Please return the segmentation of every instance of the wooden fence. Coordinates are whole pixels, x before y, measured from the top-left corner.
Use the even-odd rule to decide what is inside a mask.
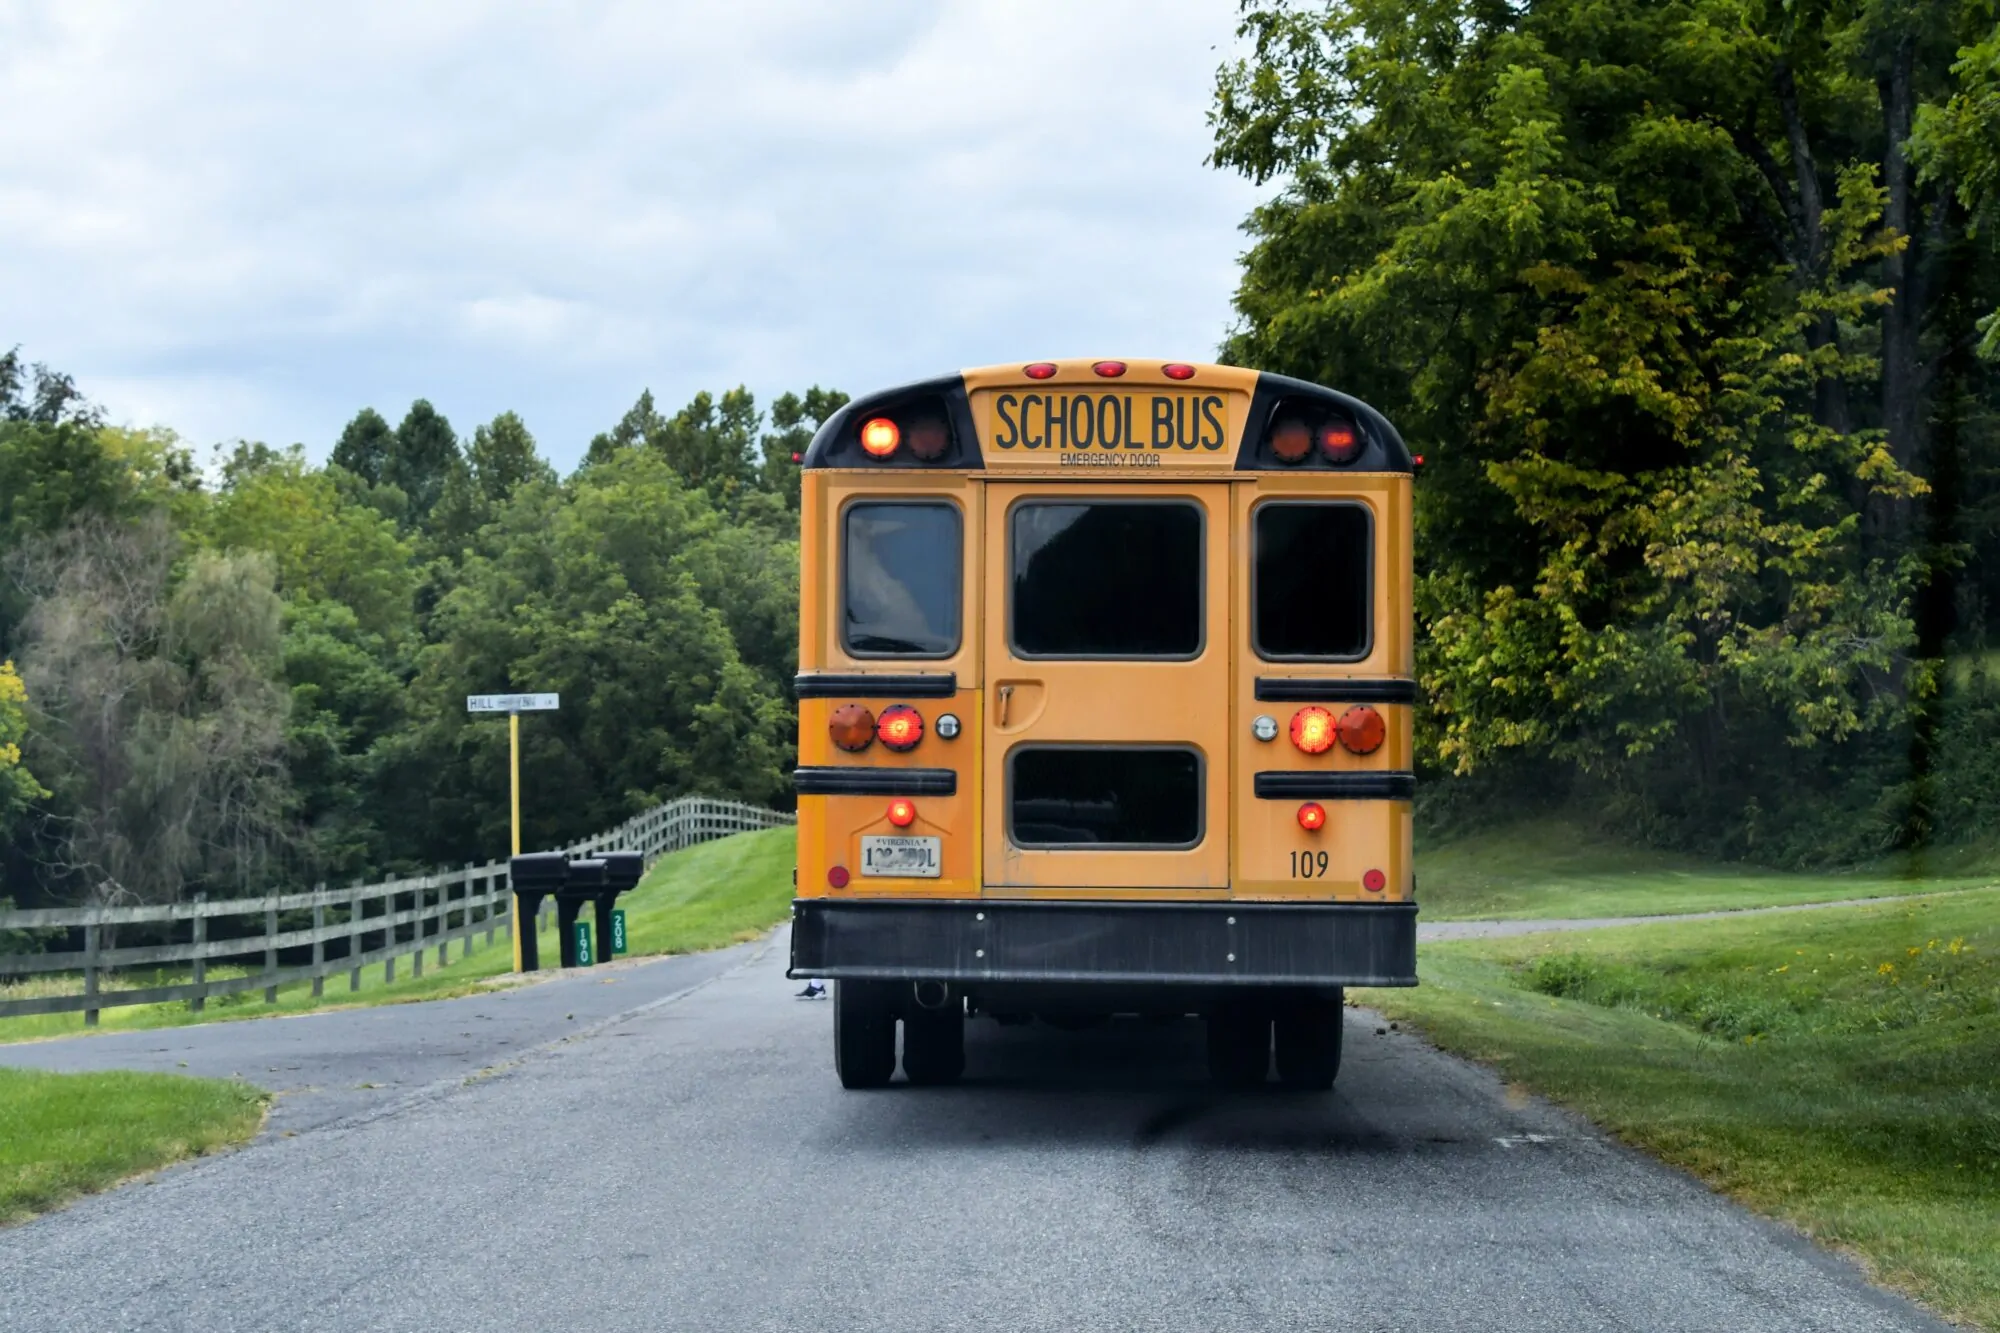
[[[363,968],[379,963],[393,982],[397,958],[408,957],[412,974],[422,976],[428,951],[435,948],[438,966],[448,964],[453,943],[467,956],[480,943],[512,942],[512,894],[505,861],[376,883],[246,899],[208,900],[201,896],[173,905],[0,911],[0,931],[63,929],[73,941],[80,930],[82,947],[0,955],[0,1017],[83,1011],[87,1025],[95,1025],[103,1007],[183,1001],[200,1013],[209,997],[263,989],[266,1003],[275,1005],[279,986],[310,979],[315,997],[323,994],[326,980],[346,971],[350,990],[360,989]],[[790,824],[795,816],[734,802],[689,796],[648,810],[615,829],[559,850],[576,858],[608,850],[639,850],[649,865],[657,856],[728,834]],[[189,981],[133,988],[106,987],[119,969],[181,966],[191,969]],[[52,973],[70,975],[80,990],[9,999],[7,980]],[[260,970],[240,977],[208,978],[210,964],[261,960]],[[119,932],[167,940],[122,947],[114,943]],[[280,952],[310,948],[310,960],[280,966]]]

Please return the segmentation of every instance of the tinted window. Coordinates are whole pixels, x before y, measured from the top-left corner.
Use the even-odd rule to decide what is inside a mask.
[[[1011,839],[1018,846],[1186,847],[1200,841],[1202,809],[1200,758],[1191,750],[1156,748],[1091,748],[1068,746],[1017,749],[1010,758]]]
[[[946,504],[856,503],[845,510],[842,633],[847,652],[857,656],[934,657],[955,653],[960,639],[962,525],[956,507]]]
[[[1256,509],[1253,584],[1254,646],[1266,658],[1359,658],[1369,651],[1373,544],[1370,511],[1354,503],[1325,504],[1268,503]]]
[[[1011,621],[1015,651],[1028,656],[1087,657],[1188,657],[1200,652],[1202,640],[1202,517],[1198,507],[1185,503],[1128,502],[1052,503],[1017,504],[1010,519]]]

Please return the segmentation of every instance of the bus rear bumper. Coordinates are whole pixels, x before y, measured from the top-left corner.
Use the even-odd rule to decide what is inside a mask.
[[[1051,983],[1191,986],[1398,987],[1415,986],[1416,903],[1302,904],[980,900],[833,900],[817,898],[794,900],[790,976],[840,979],[935,980],[959,983]]]

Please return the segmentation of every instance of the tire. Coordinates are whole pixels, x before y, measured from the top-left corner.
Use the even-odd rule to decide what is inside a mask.
[[[964,1042],[965,1017],[963,1001],[955,995],[943,1008],[928,1010],[911,1005],[903,1016],[903,1068],[910,1082],[922,1086],[941,1086],[956,1082],[962,1075],[965,1063]]]
[[[1339,991],[1334,998],[1301,997],[1280,1008],[1274,1020],[1276,1061],[1279,1078],[1287,1088],[1302,1091],[1326,1091],[1333,1086],[1341,1063],[1344,1003]]]
[[[1211,1081],[1219,1087],[1237,1089],[1259,1087],[1265,1082],[1270,1068],[1272,1040],[1272,1022],[1268,1013],[1260,1009],[1231,1006],[1212,1013],[1206,1017],[1208,1069]]]
[[[886,985],[881,982],[840,980],[833,981],[835,1067],[843,1087],[850,1089],[881,1088],[889,1083],[895,1068],[895,1016]]]

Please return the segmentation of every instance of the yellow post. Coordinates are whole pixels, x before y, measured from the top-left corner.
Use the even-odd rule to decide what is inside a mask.
[[[519,751],[519,712],[510,712],[510,790],[512,855],[518,856],[521,852]],[[518,919],[518,913],[513,932],[513,971],[520,972],[523,967],[523,932],[535,929],[536,923],[531,919]]]

